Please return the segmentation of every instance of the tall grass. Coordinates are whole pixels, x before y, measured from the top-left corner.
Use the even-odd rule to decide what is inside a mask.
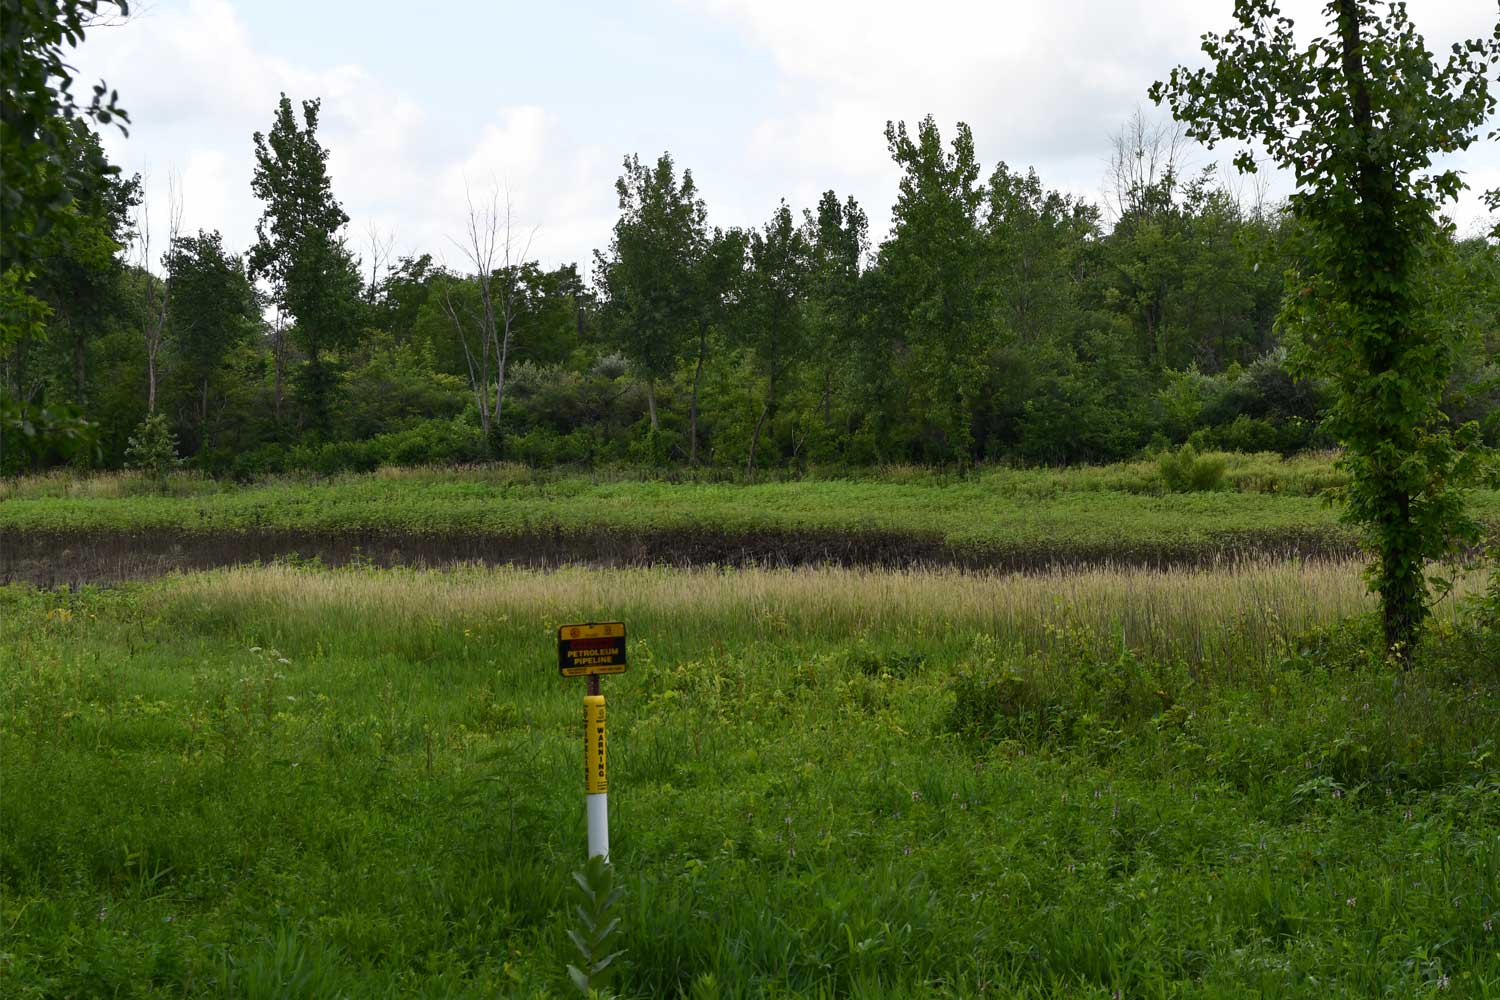
[[[745,641],[792,636],[809,641],[835,641],[865,637],[928,643],[981,632],[1022,649],[1051,651],[1066,628],[1093,636],[1103,651],[1124,644],[1147,657],[1231,665],[1284,652],[1292,636],[1372,607],[1357,565],[1346,561],[1312,560],[1304,562],[1266,561],[1242,565],[1160,572],[1127,567],[1019,574],[964,573],[936,570],[881,571],[835,568],[791,570],[560,569],[546,574],[516,568],[324,572],[290,565],[229,569],[193,576],[190,589],[177,582],[150,591],[145,604],[169,610],[191,629],[203,622],[281,621],[278,636],[338,635],[357,649],[370,649],[432,631],[511,620],[536,622],[539,636],[558,622],[626,616],[649,634],[680,642],[697,634]],[[1480,588],[1478,576],[1461,573],[1440,615]]]

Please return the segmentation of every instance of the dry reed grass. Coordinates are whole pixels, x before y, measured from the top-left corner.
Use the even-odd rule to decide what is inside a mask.
[[[1302,562],[1277,561],[1165,572],[1122,567],[1005,575],[933,570],[884,571],[840,568],[716,570],[566,568],[552,571],[469,567],[441,570],[312,570],[280,565],[228,569],[167,580],[156,593],[169,603],[233,617],[334,620],[347,627],[399,632],[445,622],[466,623],[503,619],[549,627],[563,621],[620,618],[651,623],[655,630],[702,629],[707,622],[772,635],[818,639],[869,636],[929,638],[952,634],[987,634],[1037,650],[1084,638],[1104,647],[1124,643],[1141,652],[1199,662],[1263,657],[1305,630],[1373,607],[1356,562],[1319,560]],[[1458,579],[1455,598],[1478,590],[1481,579],[1475,574]],[[1454,606],[1452,597],[1439,608],[1444,615]]]

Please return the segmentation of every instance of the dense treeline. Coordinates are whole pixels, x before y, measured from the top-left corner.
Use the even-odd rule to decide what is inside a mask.
[[[1118,132],[1103,205],[1051,189],[1034,171],[1000,163],[985,173],[966,125],[946,140],[933,120],[887,126],[888,150],[903,172],[886,241],[871,245],[867,208],[832,191],[800,214],[784,202],[751,230],[715,227],[691,172],[664,154],[653,163],[628,156],[617,184],[620,218],[591,268],[538,266],[500,199],[470,201],[463,267],[444,267],[428,253],[387,260],[377,238],[357,248],[327,175],[315,100],[297,108],[283,96],[269,133],[254,136],[254,191],[265,207],[254,245],[237,252],[215,231],[179,232],[180,204],[168,204],[169,246],[151,248],[142,180],[94,169],[70,170],[72,223],[36,240],[25,269],[8,268],[1,360],[6,473],[70,461],[108,467],[180,457],[207,472],[245,476],[297,468],[331,471],[383,464],[511,459],[532,463],[706,463],[753,468],[905,462],[957,465],[996,460],[1049,463],[1114,459],[1177,441],[1224,449],[1293,451],[1324,444],[1325,386],[1299,374],[1275,322],[1304,241],[1281,208],[1231,189],[1214,170],[1185,171],[1179,133],[1135,120]],[[1489,442],[1500,439],[1500,248],[1483,238],[1458,239],[1448,231],[1423,262],[1464,344],[1445,404],[1454,417],[1480,420]],[[79,164],[103,162],[97,138],[81,118],[70,125],[66,154]]]

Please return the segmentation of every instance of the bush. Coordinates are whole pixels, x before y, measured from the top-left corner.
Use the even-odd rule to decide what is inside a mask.
[[[955,701],[946,721],[946,729],[969,741],[982,744],[1011,740],[1037,744],[1073,742],[1079,720],[1078,713],[1046,696],[1034,679],[1024,677],[1010,669],[996,673],[969,671],[959,674],[950,685]]]
[[[156,413],[145,418],[130,438],[125,454],[128,466],[140,470],[153,480],[161,482],[182,463],[177,454],[177,441],[162,413]]]
[[[1164,452],[1158,459],[1158,471],[1164,487],[1170,492],[1188,492],[1211,491],[1222,488],[1227,462],[1224,457],[1217,455],[1200,455],[1192,444],[1185,444],[1175,452]]]
[[[368,472],[383,466],[440,465],[450,466],[485,461],[492,456],[481,429],[469,417],[461,416],[450,420],[423,420],[402,429],[361,440],[297,444],[289,446],[269,444],[237,456],[229,468],[234,477],[243,480],[287,472],[306,471],[329,475],[345,472]]]

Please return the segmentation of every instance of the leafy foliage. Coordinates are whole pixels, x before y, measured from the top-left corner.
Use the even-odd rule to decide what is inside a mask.
[[[1190,442],[1175,451],[1165,451],[1158,457],[1158,467],[1163,484],[1169,492],[1211,491],[1221,488],[1228,462],[1221,456],[1211,455],[1200,455]]]
[[[601,855],[589,859],[583,871],[574,873],[571,893],[576,923],[566,933],[577,950],[580,965],[568,964],[567,969],[570,980],[584,997],[594,997],[613,977],[613,963],[623,954],[623,950],[611,950],[619,933],[621,919],[617,914],[621,908],[624,892],[615,882],[615,871]]]
[[[1453,367],[1456,339],[1435,311],[1430,279],[1433,258],[1446,252],[1437,210],[1463,189],[1457,170],[1431,170],[1434,156],[1469,147],[1496,106],[1487,74],[1500,55],[1500,36],[1456,44],[1445,62],[1435,61],[1398,2],[1382,13],[1364,0],[1332,0],[1324,8],[1333,33],[1301,44],[1273,0],[1238,0],[1235,29],[1203,38],[1213,69],[1178,69],[1151,90],[1156,101],[1168,101],[1193,136],[1210,145],[1223,140],[1259,141],[1277,165],[1292,172],[1298,185],[1288,204],[1305,228],[1308,268],[1297,277],[1281,318],[1300,335],[1307,367],[1328,377],[1335,390],[1328,428],[1345,446],[1350,482],[1344,494],[1348,518],[1368,530],[1380,559],[1371,581],[1382,597],[1385,643],[1405,662],[1428,614],[1425,566],[1476,535],[1475,523],[1465,512],[1462,488],[1474,473],[1478,426],[1453,427],[1439,405]],[[1251,153],[1240,152],[1235,164],[1246,173],[1257,169]]]
[[[330,350],[349,346],[358,332],[360,276],[339,232],[349,219],[332,193],[326,165],[327,153],[316,137],[320,100],[302,102],[302,125],[298,125],[290,99],[282,93],[270,134],[255,133],[256,164],[251,189],[266,205],[256,229],[257,239],[248,256],[250,274],[270,280],[274,300],[297,320],[294,330],[306,357],[298,383],[306,408],[306,422],[315,431],[327,431],[331,420],[331,396],[337,381],[325,355]]]
[[[0,7],[0,156],[5,167],[0,179],[0,272],[29,269],[41,251],[37,244],[60,225],[66,233],[75,192],[100,177],[119,173],[95,146],[84,159],[66,154],[75,141],[75,126],[90,120],[102,125],[117,124],[123,131],[130,118],[118,102],[118,95],[100,81],[82,106],[73,91],[73,68],[65,61],[67,49],[78,46],[88,26],[112,9],[126,16],[129,5],[121,0],[5,0]]]
[[[131,437],[125,454],[129,465],[144,472],[153,480],[161,481],[181,464],[176,440],[168,425],[164,414],[156,413],[148,416]]]
[[[76,408],[68,404],[52,407],[39,404],[28,404],[0,394],[0,474],[11,475],[37,470],[52,462],[67,462],[95,457],[90,453],[97,450],[97,427],[83,418]]]

